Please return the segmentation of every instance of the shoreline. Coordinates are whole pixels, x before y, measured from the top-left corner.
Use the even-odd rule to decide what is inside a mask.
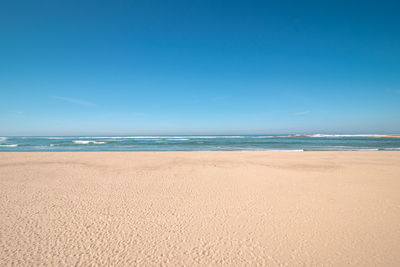
[[[394,154],[399,153],[400,155],[400,150],[389,150],[367,149],[362,150],[197,150],[175,151],[152,150],[134,151],[103,150],[101,151],[0,151],[0,155],[11,154],[78,154],[105,154],[109,153],[118,154],[159,154],[208,154],[206,153],[215,154],[271,154],[285,154],[289,152],[303,152],[307,154],[339,154],[346,153],[350,154],[357,153],[371,153]]]
[[[174,154],[197,153],[201,153],[208,154],[206,153],[214,154],[212,153],[229,154],[233,153],[266,154],[273,153],[298,152],[306,152],[312,154],[325,153],[329,154],[354,153],[373,153],[378,152],[392,154],[392,153],[396,154],[400,151],[372,150],[366,149],[364,150],[189,150],[171,151],[159,150],[127,151],[120,151],[114,150],[106,151],[108,150],[96,151],[33,151],[0,151],[0,154],[39,154],[43,153],[50,154],[84,154],[88,153],[97,154],[107,153],[128,154],[153,153],[167,153]],[[0,158],[1,161],[5,159]]]

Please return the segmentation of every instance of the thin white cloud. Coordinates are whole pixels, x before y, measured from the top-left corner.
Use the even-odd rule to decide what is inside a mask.
[[[53,98],[67,102],[74,104],[75,104],[83,106],[96,106],[96,104],[90,102],[85,100],[72,98],[59,96],[54,96]]]
[[[21,111],[9,111],[8,113],[16,115],[21,115],[24,113]]]
[[[302,116],[300,115],[305,115],[310,113],[310,111],[299,111],[301,112],[296,112],[295,115]]]
[[[398,89],[386,88],[385,91],[389,93],[400,94],[400,89]]]
[[[141,117],[145,116],[147,114],[145,113],[139,112],[135,112],[131,114],[132,116]]]
[[[220,101],[224,101],[230,98],[227,96],[218,96],[213,98],[212,97],[212,101],[216,102]]]

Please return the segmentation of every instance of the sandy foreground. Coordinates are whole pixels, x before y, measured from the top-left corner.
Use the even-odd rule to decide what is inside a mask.
[[[141,265],[233,266],[254,265],[279,266],[400,266],[400,152],[100,152],[14,153],[0,153],[0,265],[93,265]]]

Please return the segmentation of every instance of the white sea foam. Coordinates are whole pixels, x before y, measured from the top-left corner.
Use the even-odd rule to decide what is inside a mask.
[[[165,140],[163,139],[157,138],[153,138],[149,139],[151,138],[147,139],[148,138],[141,140],[140,138],[139,141],[154,141]],[[125,141],[127,140],[116,139],[111,140],[114,141]]]
[[[258,150],[265,151],[280,152],[304,152],[304,150],[302,149],[260,149]]]
[[[170,137],[156,136],[103,136],[97,137],[97,136],[95,137],[79,137],[79,139],[89,139],[87,138],[96,139],[157,139],[164,138],[168,138]]]
[[[225,138],[246,138],[246,136],[98,136],[100,137],[94,136],[83,136],[77,138],[82,139],[174,139],[191,138],[206,139]]]
[[[268,138],[285,138],[294,137],[298,137],[301,135],[271,135],[267,136],[249,136],[246,138],[263,138],[261,139]]]
[[[222,136],[214,135],[206,136],[208,135],[198,136],[194,135],[168,136],[164,135],[158,136],[159,135],[149,136],[88,136],[76,137],[79,139],[111,139],[109,140],[116,139],[144,139],[148,140],[157,139],[187,139],[185,138],[194,139],[225,139],[248,138],[287,138],[300,137],[321,138],[325,138],[356,137],[385,137],[391,135],[379,134],[295,134],[291,135],[275,135],[253,136],[244,136],[240,135],[234,136],[226,135]],[[67,139],[69,138],[63,137],[48,137],[48,139]]]
[[[86,145],[91,144],[104,144],[107,142],[101,142],[90,140],[73,140],[73,143],[78,144],[82,144]]]
[[[229,151],[262,151],[281,152],[304,152],[304,150],[302,149],[275,149],[261,148],[243,147],[236,147],[220,146],[216,146],[217,149]]]
[[[18,147],[18,144],[8,144],[6,145],[0,145],[0,147]]]
[[[307,151],[378,151],[382,149],[376,148],[361,148],[355,147],[337,146],[335,147],[325,146],[315,148],[307,149]]]
[[[219,138],[223,139],[236,138],[245,138],[248,136],[186,136],[189,138],[207,139],[214,139]]]
[[[79,137],[79,139],[90,139],[88,138],[95,139],[152,139],[169,138],[177,138],[177,137],[159,136],[104,136],[96,137],[98,136],[94,136],[90,137]]]
[[[185,138],[174,138],[172,139],[167,139],[165,140],[174,141],[186,141],[191,139]]]
[[[0,137],[0,142],[6,141],[8,139],[5,137]]]

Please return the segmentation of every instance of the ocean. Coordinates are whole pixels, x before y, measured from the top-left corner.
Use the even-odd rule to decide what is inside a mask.
[[[313,135],[204,135],[200,136],[194,135],[177,135],[171,136],[167,135],[157,136],[36,136],[0,137],[0,151],[354,151],[371,150],[394,151],[400,151],[400,138],[382,138],[384,135],[331,135],[315,134]]]

